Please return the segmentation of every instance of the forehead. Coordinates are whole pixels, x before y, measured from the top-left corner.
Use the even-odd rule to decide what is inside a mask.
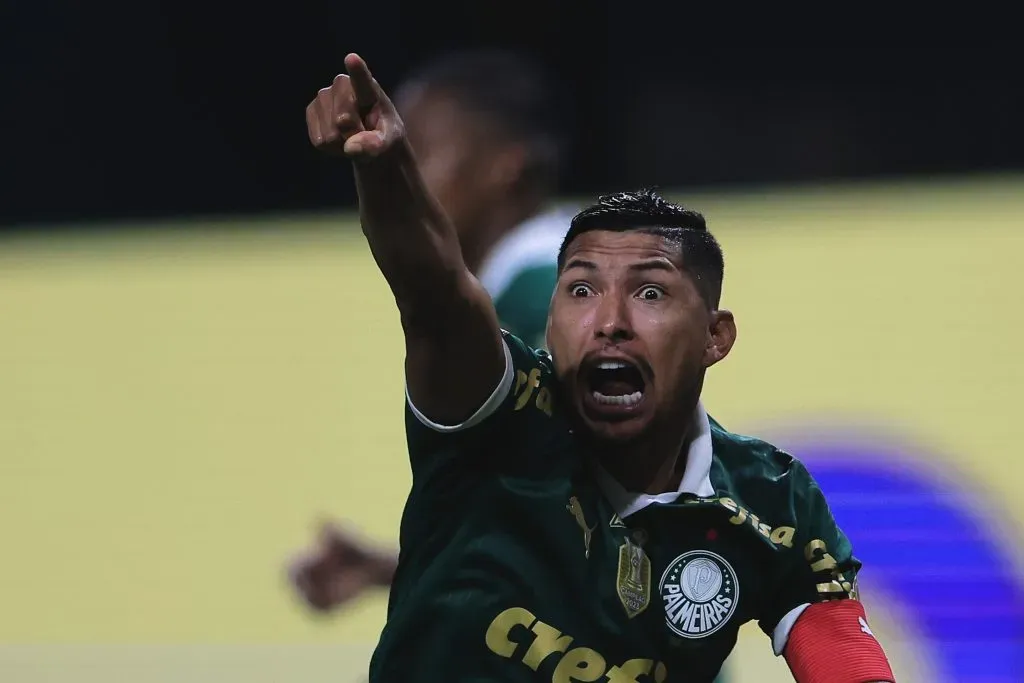
[[[573,267],[573,261],[584,261],[601,269],[618,269],[648,263],[658,263],[669,266],[682,274],[682,262],[679,244],[662,236],[636,230],[620,231],[591,230],[583,233],[572,240],[565,250],[564,259],[565,269]]]

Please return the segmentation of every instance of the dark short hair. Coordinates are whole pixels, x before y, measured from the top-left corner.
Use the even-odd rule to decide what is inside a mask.
[[[446,54],[421,66],[408,76],[402,87],[424,86],[432,92],[443,93],[474,114],[484,117],[500,133],[528,145],[531,151],[531,165],[528,170],[537,180],[548,184],[549,192],[557,186],[566,146],[566,127],[563,113],[565,109],[545,70],[531,59],[511,51],[488,48],[463,50]]]
[[[707,228],[704,216],[698,212],[666,200],[652,189],[642,189],[637,191],[623,192],[601,196],[596,203],[581,210],[572,220],[559,250],[558,259],[559,272],[564,266],[567,247],[580,235],[595,230],[616,231],[636,231],[663,237],[679,246],[682,267],[690,274],[707,305],[714,310],[719,305],[724,274],[724,256],[719,243]]]

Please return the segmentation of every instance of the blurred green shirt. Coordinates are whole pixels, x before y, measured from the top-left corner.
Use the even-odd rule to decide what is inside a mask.
[[[546,348],[545,334],[549,304],[557,278],[557,254],[574,212],[568,208],[559,207],[527,220],[498,242],[480,268],[479,279],[494,302],[501,326],[536,348]]]

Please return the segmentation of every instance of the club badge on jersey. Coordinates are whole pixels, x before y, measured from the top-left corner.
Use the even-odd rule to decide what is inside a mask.
[[[726,625],[735,612],[738,604],[739,588],[736,573],[730,564],[718,554],[704,550],[695,550],[681,554],[668,565],[661,579],[659,587],[665,605],[666,621],[669,629],[682,638],[697,639],[706,637],[716,632]]]

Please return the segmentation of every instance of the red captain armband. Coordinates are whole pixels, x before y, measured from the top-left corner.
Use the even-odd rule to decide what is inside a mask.
[[[867,624],[865,611],[861,603],[853,598],[812,604],[803,612],[792,627],[783,654],[797,683],[894,683],[895,679],[884,651]]]

